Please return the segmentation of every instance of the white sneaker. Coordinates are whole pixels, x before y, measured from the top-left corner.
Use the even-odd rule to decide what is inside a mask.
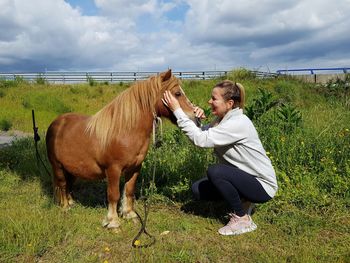
[[[248,220],[247,217],[240,217],[235,214],[230,214],[231,216],[230,220],[227,225],[219,229],[218,232],[222,235],[237,235],[253,231],[257,228],[256,224],[252,221],[251,217],[248,215]]]

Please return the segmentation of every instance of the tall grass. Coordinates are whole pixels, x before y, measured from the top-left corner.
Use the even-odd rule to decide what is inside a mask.
[[[350,114],[348,102],[348,82],[338,82],[317,86],[286,78],[259,80],[244,70],[229,73],[228,78],[241,83],[245,86],[248,100],[246,113],[251,115],[266,150],[273,163],[278,177],[279,191],[272,201],[258,206],[253,218],[259,228],[253,233],[237,237],[220,237],[216,232],[225,220],[226,205],[221,203],[217,204],[191,201],[190,184],[205,175],[206,167],[216,161],[211,149],[199,149],[192,145],[183,133],[170,123],[165,122],[163,140],[159,148],[150,148],[139,177],[137,196],[153,193],[149,221],[147,225],[148,231],[156,236],[158,242],[149,249],[132,249],[130,243],[139,229],[139,225],[124,221],[120,232],[116,234],[106,231],[99,224],[106,212],[106,181],[92,182],[78,181],[75,188],[77,204],[73,209],[65,213],[53,204],[51,179],[37,163],[31,138],[16,141],[12,146],[0,149],[0,261],[11,262],[208,262],[345,262],[349,259],[350,233],[350,157]],[[0,119],[6,119],[13,124],[12,129],[31,132],[31,107],[36,110],[37,123],[42,136],[52,119],[62,112],[70,111],[93,114],[126,87],[122,85],[66,85],[32,84],[17,80],[12,82],[0,82]],[[208,107],[207,101],[217,80],[206,81],[184,81],[183,86],[188,97],[196,104],[204,108]],[[45,157],[45,145],[43,139],[39,142],[39,150],[47,166],[49,165]],[[137,209],[142,212],[142,203],[138,201]],[[150,188],[153,175],[156,184]],[[167,235],[161,234],[166,230],[171,232]],[[144,236],[141,242],[147,242]]]

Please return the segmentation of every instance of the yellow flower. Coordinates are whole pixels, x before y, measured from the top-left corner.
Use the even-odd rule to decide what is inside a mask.
[[[105,247],[104,251],[106,252],[110,252],[110,248],[109,247]]]
[[[103,263],[108,263],[108,260],[104,260]]]
[[[136,246],[140,246],[141,244],[140,240],[135,240],[134,245]]]

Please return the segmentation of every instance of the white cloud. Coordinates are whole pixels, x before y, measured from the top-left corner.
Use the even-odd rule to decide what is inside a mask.
[[[176,70],[194,70],[227,69],[242,66],[256,69],[266,65],[275,69],[289,65],[318,67],[327,66],[349,66],[350,62],[350,35],[348,31],[350,24],[350,0],[338,0],[336,4],[329,0],[292,0],[288,1],[272,0],[219,0],[215,1],[201,0],[178,0],[174,1],[154,0],[94,0],[98,10],[96,16],[86,16],[81,9],[73,7],[63,0],[0,0],[0,71],[24,70],[163,70],[170,67]],[[181,8],[188,7],[187,13],[172,20],[168,15]],[[178,18],[185,17],[183,21]]]
[[[0,39],[0,56],[5,64],[14,63],[14,67],[21,67],[20,63],[33,63],[33,70],[55,69],[94,68],[101,68],[112,64],[115,60],[123,58],[125,53],[139,45],[138,38],[135,34],[127,32],[134,25],[123,20],[111,20],[105,17],[91,16],[84,16],[78,11],[62,0],[50,0],[44,1],[36,0],[28,1],[22,0],[6,1],[0,0],[1,5],[7,6],[7,13],[12,15],[5,15],[7,26],[10,25],[14,30],[5,31],[4,27],[1,31],[8,32],[5,38]]]
[[[346,0],[334,2],[325,0],[318,1],[314,0],[297,0],[291,1],[267,0],[263,1],[253,0],[238,0],[234,1],[228,0],[213,1],[203,0],[187,0],[192,9],[188,12],[186,19],[186,35],[195,43],[210,43],[218,48],[224,46],[234,49],[248,49],[246,60],[249,64],[266,62],[278,64],[286,61],[290,62],[303,60],[303,58],[312,59],[325,56],[332,51],[332,56],[340,56],[345,53],[350,60],[350,50],[346,47],[345,42],[350,43],[350,34],[346,33],[350,24],[350,1]],[[329,60],[333,59],[329,56]]]

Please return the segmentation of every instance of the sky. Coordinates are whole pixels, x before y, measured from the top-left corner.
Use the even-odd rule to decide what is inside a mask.
[[[163,71],[170,68],[174,71],[232,70],[238,68],[274,72],[279,69],[346,67],[350,67],[350,0],[178,0],[0,0],[0,72],[81,71]]]

